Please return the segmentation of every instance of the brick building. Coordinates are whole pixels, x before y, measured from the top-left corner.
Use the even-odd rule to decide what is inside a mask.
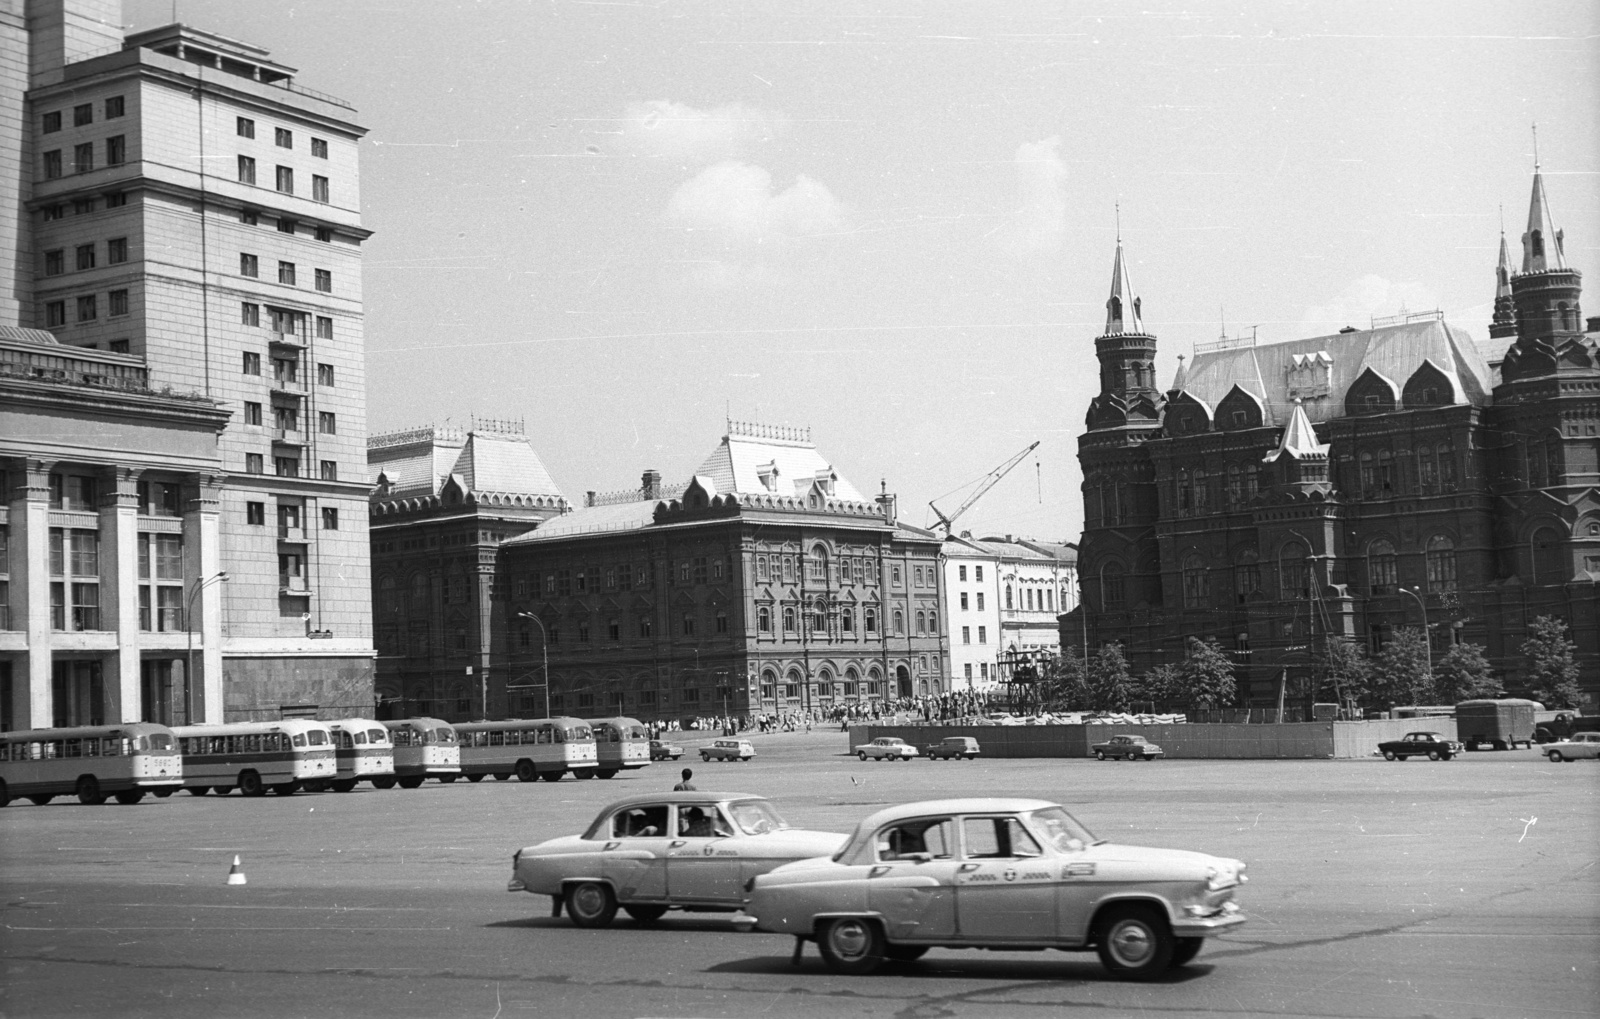
[[[8,719],[16,725],[113,719],[210,720],[369,709],[372,679],[365,466],[365,389],[362,323],[357,142],[363,133],[348,103],[298,86],[294,71],[258,48],[176,24],[123,38],[118,0],[9,0],[0,14],[0,325],[14,328],[0,354],[6,376],[62,386],[46,414],[31,388],[0,391],[0,408],[13,424],[0,438],[7,489],[9,631],[0,640],[0,681],[9,677]],[[96,430],[112,412],[123,422],[109,436]],[[129,414],[141,402],[165,408],[144,417]],[[138,546],[138,564],[116,560]]]
[[[893,495],[864,496],[820,455],[806,430],[730,423],[728,433],[689,482],[664,490],[658,473],[646,472],[639,490],[586,497],[585,506],[500,545],[497,580],[503,594],[494,648],[494,671],[511,686],[510,714],[535,715],[545,712],[542,679],[548,654],[549,712],[582,715],[621,712],[648,719],[761,712],[789,714],[949,691],[936,534],[897,522]]]
[[[1327,633],[1352,637],[1377,652],[1397,626],[1428,624],[1436,655],[1460,639],[1482,644],[1509,690],[1520,690],[1520,647],[1530,620],[1545,613],[1567,619],[1579,648],[1585,694],[1592,709],[1600,682],[1600,630],[1594,583],[1600,576],[1600,494],[1597,323],[1579,313],[1580,274],[1568,265],[1536,167],[1520,272],[1513,273],[1503,237],[1490,339],[1479,343],[1435,313],[1401,316],[1324,337],[1258,346],[1249,338],[1201,344],[1164,393],[1152,374],[1157,337],[1145,331],[1118,240],[1105,331],[1095,342],[1102,378],[1080,441],[1086,525],[1080,551],[1087,615],[1063,617],[1063,640],[1075,640],[1085,624],[1090,644],[1121,641],[1136,671],[1179,659],[1188,636],[1214,637],[1234,653],[1246,697],[1270,704],[1286,669],[1292,697],[1316,695],[1316,647]]]

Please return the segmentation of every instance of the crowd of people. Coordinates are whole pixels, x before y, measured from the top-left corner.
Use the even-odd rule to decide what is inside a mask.
[[[851,723],[878,722],[888,719],[903,721],[946,722],[983,715],[1004,706],[1004,700],[982,691],[959,691],[951,693],[900,698],[886,701],[850,702],[810,708],[739,715],[702,716],[647,722],[651,739],[659,739],[662,733],[692,731],[700,733],[715,732],[725,736],[735,736],[745,732],[810,732],[814,726],[836,726],[846,730]]]

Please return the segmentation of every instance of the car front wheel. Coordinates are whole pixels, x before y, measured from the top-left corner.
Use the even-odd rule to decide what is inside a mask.
[[[1559,763],[1562,759],[1560,752],[1550,752],[1547,756],[1551,763]]]
[[[1439,761],[1440,756],[1438,751],[1429,751],[1427,755],[1430,761]]]
[[[1096,759],[1100,761],[1104,761],[1107,757],[1103,751],[1096,751],[1095,754]]]
[[[1130,905],[1112,908],[1102,923],[1098,943],[1098,954],[1105,968],[1119,979],[1149,980],[1167,970],[1175,950],[1174,939],[1164,920],[1150,906]]]
[[[878,969],[886,960],[886,948],[884,936],[874,921],[850,917],[828,922],[818,934],[818,946],[825,963],[832,972],[848,975],[866,975]]]
[[[867,760],[867,755],[864,751],[862,752],[858,752],[857,757],[863,762]]]
[[[608,885],[597,882],[580,882],[568,886],[565,895],[565,906],[575,925],[586,928],[603,928],[611,923],[618,908],[614,894]]]
[[[1383,755],[1386,760],[1391,762],[1397,760],[1397,755],[1392,751],[1384,751]]]
[[[1175,946],[1169,965],[1170,969],[1184,966],[1195,958],[1203,947],[1205,939],[1201,937],[1181,937],[1175,939]]]

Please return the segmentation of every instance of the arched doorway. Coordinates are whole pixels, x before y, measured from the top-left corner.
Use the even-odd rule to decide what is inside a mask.
[[[913,696],[913,689],[909,669],[904,665],[896,666],[897,696],[909,698]]]

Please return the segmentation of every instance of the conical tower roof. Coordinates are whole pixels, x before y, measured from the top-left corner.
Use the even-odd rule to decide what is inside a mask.
[[[1278,448],[1264,458],[1263,462],[1273,463],[1285,454],[1299,461],[1314,457],[1326,459],[1329,445],[1318,442],[1315,431],[1304,410],[1301,399],[1296,399],[1290,421],[1284,432]]]
[[[1185,389],[1187,381],[1187,373],[1184,354],[1177,355],[1178,365],[1169,392],[1181,392]]]
[[[1551,216],[1542,175],[1536,162],[1531,194],[1527,229],[1522,238],[1524,254],[1521,272],[1525,274],[1565,269],[1562,232],[1556,228]]]
[[[1144,334],[1139,300],[1134,294],[1125,264],[1123,248],[1119,237],[1114,259],[1110,296],[1107,302],[1107,316],[1104,335],[1128,334]]]

